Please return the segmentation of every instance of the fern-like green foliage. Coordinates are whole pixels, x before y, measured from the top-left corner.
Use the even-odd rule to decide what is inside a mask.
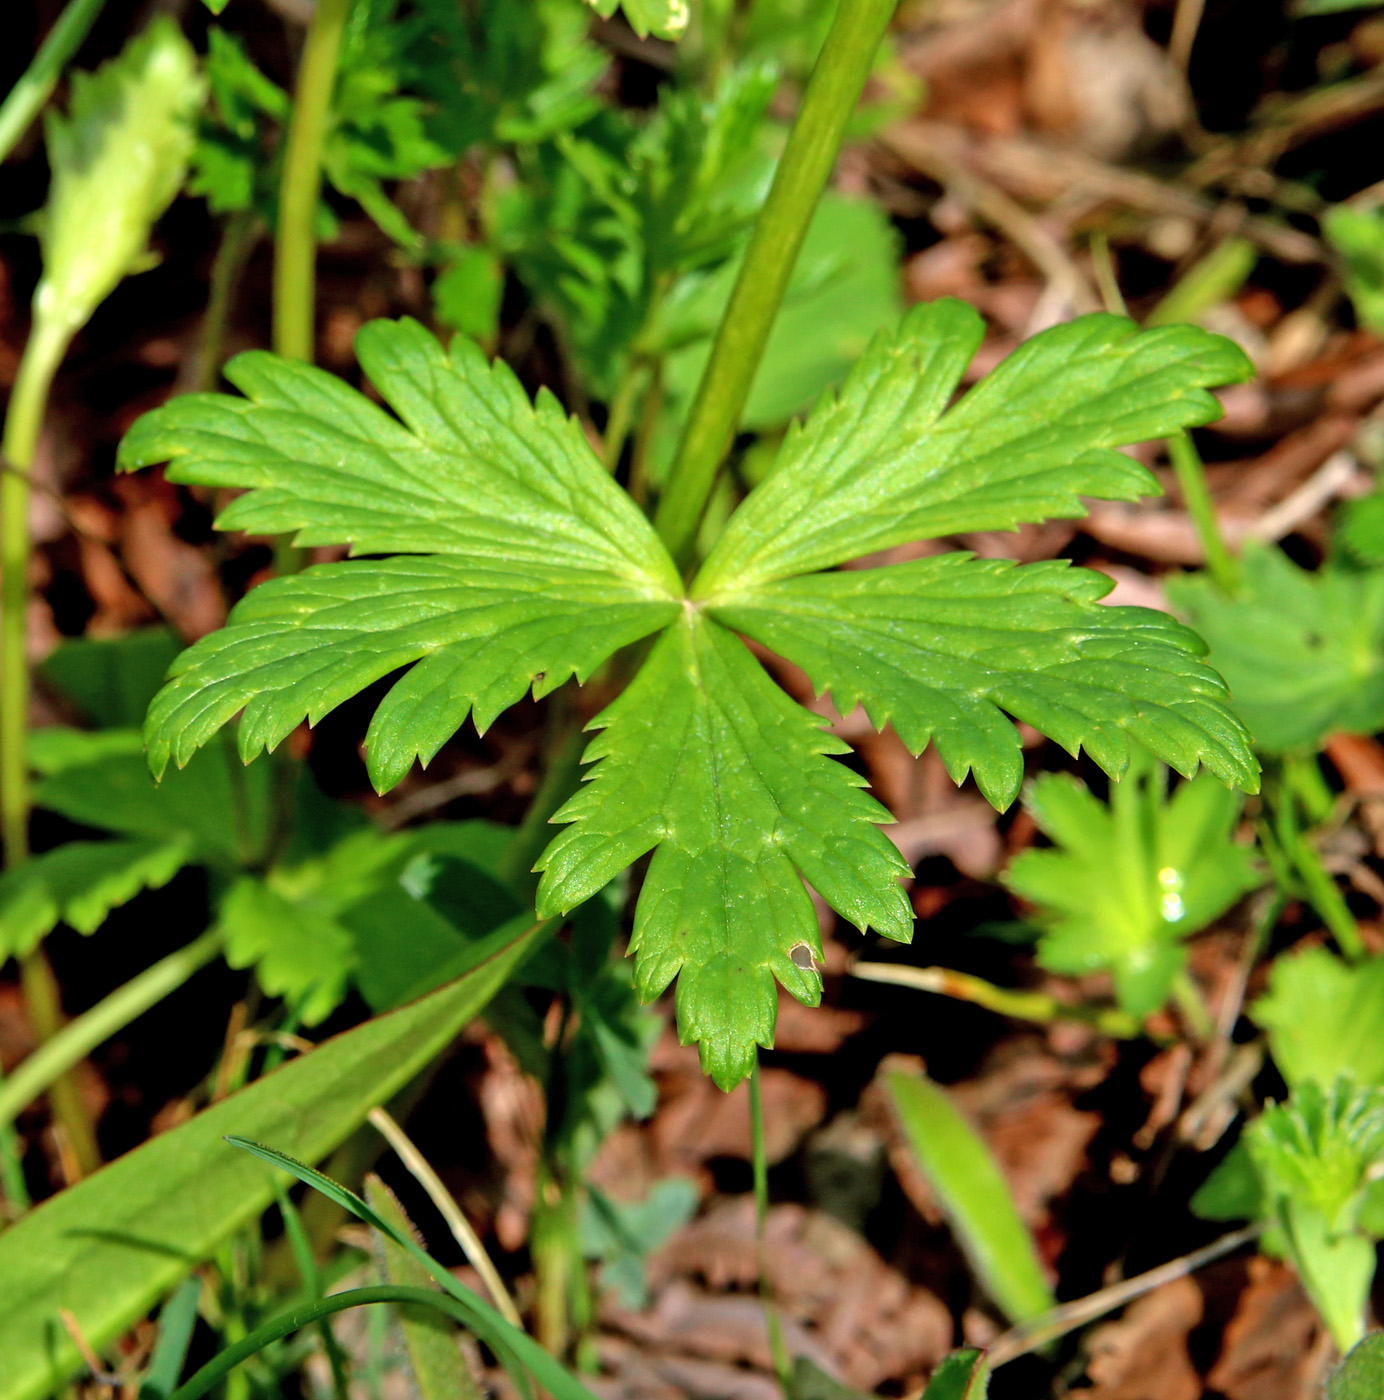
[[[1163,1005],[1186,961],[1185,940],[1211,923],[1258,883],[1248,850],[1232,841],[1242,803],[1240,797],[1205,774],[1180,785],[1170,798],[1166,795],[1166,771],[1142,762],[1114,790],[1107,806],[1069,774],[1044,775],[1033,783],[1025,800],[1041,831],[1055,842],[1052,849],[1029,849],[1015,859],[1005,876],[1006,885],[1035,906],[1035,917],[1044,931],[1037,951],[1041,965],[1069,976],[1104,969],[1112,974],[1121,1007],[1142,1018]]]
[[[918,307],[785,442],[765,482],[750,495],[687,590],[649,523],[604,469],[581,430],[545,392],[531,404],[510,372],[461,338],[447,352],[415,323],[374,322],[360,333],[357,352],[386,409],[323,372],[256,353],[234,360],[227,374],[244,395],[181,397],[137,423],[120,450],[126,469],[171,460],[171,479],[244,490],[220,517],[223,528],[292,533],[299,545],[347,543],[357,558],[260,585],[234,611],[226,627],[184,652],[150,711],[146,734],[154,770],[185,761],[239,710],[246,761],[373,682],[402,671],[376,712],[366,742],[368,769],[381,791],[430,758],[470,713],[481,728],[523,695],[587,677],[620,647],[662,631],[628,690],[594,722],[593,779],[555,818],[568,826],[541,858],[540,914],[568,912],[632,862],[654,852],[634,923],[638,987],[649,997],[679,976],[679,1027],[723,1087],[748,1074],[757,1046],[772,1044],[778,981],[807,1002],[819,997],[817,922],[803,878],[848,920],[905,939],[912,917],[897,880],[907,869],[876,826],[888,816],[830,756],[843,748],[772,683],[735,632],[783,652],[847,707],[858,699],[877,723],[892,719],[915,751],[934,738],[958,782],[969,772],[1001,807],[1019,790],[1019,742],[1005,715],[1026,720],[1119,775],[1137,741],[1189,776],[1202,763],[1228,784],[1253,789],[1258,773],[1244,733],[1193,633],[1144,609],[1102,607],[1104,580],[1058,564],[1017,568],[957,555],[860,572],[820,573],[864,553],[921,538],[1082,513],[1081,496],[1132,499],[1157,486],[1119,446],[1211,420],[1219,411],[1208,387],[1245,377],[1250,367],[1231,343],[1185,325],[1141,334],[1120,318],[1092,316],[1036,337],[954,408],[946,408],[982,335],[979,315],[957,302]]]

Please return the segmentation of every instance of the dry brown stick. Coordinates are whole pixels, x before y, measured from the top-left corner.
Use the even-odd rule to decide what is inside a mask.
[[[997,1367],[1028,1353],[1131,1302],[1158,1287],[1186,1276],[1255,1240],[1265,1227],[1257,1223],[1229,1233],[1210,1244],[1138,1275],[1109,1286],[1085,1297],[1062,1305],[1041,1316],[1004,1333],[988,1351],[991,1367]]]

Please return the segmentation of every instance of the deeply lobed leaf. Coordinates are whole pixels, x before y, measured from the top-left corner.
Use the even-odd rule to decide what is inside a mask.
[[[1200,639],[1163,614],[1140,608],[1101,606],[1098,601],[1114,586],[1106,576],[1054,562],[1023,566],[950,554],[874,569],[840,572],[720,591],[710,609],[714,616],[804,668],[819,690],[830,690],[840,713],[862,703],[877,728],[889,721],[915,755],[932,739],[957,784],[972,771],[983,793],[1001,810],[1016,797],[1023,775],[1021,741],[1005,714],[1032,725],[1076,755],[1084,748],[1113,777],[1125,771],[1133,739],[1188,776],[1202,762],[1226,782],[1249,788],[1257,783],[1246,732],[1225,701],[1225,685],[1199,658]]]
[[[556,554],[545,565],[466,560],[444,555],[316,566],[257,588],[234,609],[225,628],[203,639],[181,655],[150,710],[147,727],[150,763],[159,774],[171,758],[180,765],[241,709],[240,753],[247,762],[266,748],[271,750],[304,719],[314,722],[371,683],[405,666],[419,663],[395,684],[377,710],[365,743],[370,777],[381,792],[400,782],[417,757],[425,766],[472,712],[481,731],[531,688],[540,697],[575,675],[581,682],[615,650],[659,628],[678,612],[676,603],[643,597],[624,580],[567,564]]]
[[[633,943],[639,992],[651,999],[677,976],[680,1035],[699,1042],[704,1066],[720,1085],[728,1088],[749,1073],[757,1044],[771,1046],[776,1009],[775,977],[799,999],[814,1005],[821,997],[819,924],[800,874],[846,919],[894,938],[909,938],[912,913],[896,881],[908,868],[874,824],[889,815],[860,790],[864,782],[824,757],[847,749],[773,684],[742,643],[713,621],[689,612],[664,634],[630,688],[593,723],[604,732],[587,748],[587,761],[599,761],[591,781],[554,818],[570,824],[541,857],[540,914],[564,912],[592,894],[642,854],[656,851],[636,911]]]
[[[697,577],[693,596],[712,600],[727,586],[739,589],[823,568],[901,543],[1084,513],[1081,496],[1127,501],[1159,490],[1151,475],[1116,448],[1214,420],[1222,412],[1208,388],[1248,378],[1253,368],[1240,350],[1223,338],[1184,324],[1141,332],[1125,318],[1093,314],[1054,328],[1027,341],[949,411],[945,410],[983,336],[980,314],[963,302],[946,299],[913,308],[894,337],[876,339],[836,396],[824,398],[803,426],[788,433],[770,475],[735,514]]]

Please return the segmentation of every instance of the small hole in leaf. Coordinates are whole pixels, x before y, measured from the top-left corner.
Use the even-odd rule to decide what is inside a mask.
[[[790,959],[797,968],[804,970],[812,970],[815,965],[814,955],[809,945],[805,943],[799,943],[789,952]]]

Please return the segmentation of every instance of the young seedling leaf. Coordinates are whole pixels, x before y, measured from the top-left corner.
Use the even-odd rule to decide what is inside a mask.
[[[726,1089],[748,1074],[758,1045],[772,1045],[777,1000],[775,978],[808,1005],[820,1000],[820,932],[802,877],[856,926],[906,941],[911,931],[911,911],[896,881],[908,868],[875,825],[888,814],[860,790],[864,782],[824,757],[846,749],[772,683],[742,643],[715,623],[690,612],[664,634],[630,688],[593,723],[604,732],[587,748],[588,761],[600,760],[592,780],[553,819],[570,824],[541,857],[540,913],[563,913],[587,898],[644,853],[657,848],[636,913],[632,942],[639,993],[650,1000],[678,977],[679,1030],[685,1042],[699,1041],[704,1068]],[[801,945],[813,955],[804,967],[791,954]]]
[[[887,1088],[907,1144],[929,1182],[982,1286],[1011,1321],[1019,1323],[1048,1311],[1057,1304],[1032,1238],[1015,1210],[1013,1198],[987,1147],[958,1111],[944,1090],[922,1075],[892,1073],[886,1076]],[[972,1391],[962,1388],[954,1393],[968,1397]]]
[[[226,628],[186,651],[150,712],[147,732],[151,765],[160,774],[171,757],[179,766],[243,706],[243,756],[273,747],[304,718],[314,720],[379,677],[418,661],[383,702],[367,744],[372,777],[382,791],[402,779],[416,755],[427,762],[473,707],[481,728],[533,686],[540,695],[575,673],[582,679],[614,650],[667,623],[676,613],[677,574],[648,523],[605,471],[579,429],[545,393],[534,407],[504,365],[490,366],[473,343],[458,339],[449,355],[415,322],[374,322],[357,338],[361,362],[402,423],[330,375],[260,354],[241,356],[226,371],[249,400],[212,395],[185,396],[139,421],[121,448],[125,467],[171,458],[173,479],[251,488],[221,515],[223,528],[295,532],[298,544],[348,541],[355,553],[426,553],[437,557],[324,565],[256,590],[237,609]]]
[[[602,17],[609,18],[621,7],[630,25],[641,38],[651,36],[674,41],[681,38],[686,29],[690,17],[689,0],[586,0]]]
[[[0,1395],[6,1400],[40,1400],[83,1371],[83,1357],[64,1331],[52,1330],[59,1308],[69,1309],[85,1339],[99,1352],[118,1339],[191,1270],[264,1210],[274,1197],[262,1166],[224,1146],[227,1133],[253,1134],[283,1143],[301,1157],[317,1160],[333,1150],[363,1121],[369,1106],[386,1101],[424,1067],[485,1004],[547,926],[514,927],[508,946],[476,964],[465,977],[422,1000],[335,1037],[54,1197],[0,1234],[0,1315],[5,1321],[5,1344],[0,1349]]]
[[[1169,599],[1211,646],[1210,660],[1229,684],[1235,710],[1248,726],[1260,751],[1279,754],[1316,748],[1330,732],[1372,733],[1384,723],[1384,570],[1354,571],[1328,565],[1314,573],[1298,567],[1278,548],[1252,543],[1243,553],[1241,590],[1231,597],[1221,593],[1206,574],[1188,574],[1168,582]]]
[[[1363,1227],[1362,1212],[1370,1186],[1384,1164],[1384,1086],[1363,1087],[1344,1076],[1326,1088],[1310,1080],[1297,1088],[1288,1102],[1271,1106],[1247,1131],[1250,1154],[1262,1182],[1266,1204],[1282,1228],[1302,1282],[1342,1351],[1348,1350],[1362,1336],[1364,1312],[1375,1267],[1374,1241]]]
[[[915,755],[933,741],[958,785],[972,771],[985,797],[1002,810],[1016,797],[1024,774],[1020,741],[1006,714],[1032,725],[1074,754],[1084,749],[1109,773],[1123,772],[1135,740],[1187,775],[1202,762],[1226,782],[1252,788],[1257,775],[1246,751],[1246,733],[1225,702],[1221,679],[1198,659],[1200,640],[1172,619],[1148,609],[1100,605],[1113,584],[1104,576],[1056,562],[1027,565],[949,554],[886,567],[826,573],[739,589],[726,586],[711,603],[712,616],[801,666],[844,714],[860,703],[878,729],[888,721]]]
[[[1296,1089],[1312,1082],[1324,1089],[1345,1075],[1364,1085],[1384,1085],[1384,957],[1373,957],[1357,964],[1348,964],[1323,947],[1315,947],[1276,958],[1270,966],[1268,991],[1251,1005],[1250,1016],[1267,1032],[1272,1057],[1290,1088]]]
[[[68,114],[48,113],[47,146],[52,179],[41,228],[43,271],[35,296],[35,314],[40,325],[66,337],[79,328],[124,277],[147,267],[149,231],[180,189],[194,138],[193,119],[205,93],[193,49],[172,20],[160,16],[96,73],[74,73]]]
[[[1074,975],[1105,968],[1113,974],[1121,1007],[1140,1018],[1161,1007],[1185,961],[1184,940],[1211,923],[1258,883],[1249,851],[1232,840],[1242,800],[1206,774],[1184,783],[1168,799],[1163,770],[1145,762],[1114,789],[1109,807],[1069,774],[1046,775],[1034,781],[1026,802],[1040,829],[1055,842],[1053,849],[1027,849],[1009,866],[1005,885],[1035,906],[1035,919],[1045,931],[1037,952],[1041,963],[1052,971]]]

